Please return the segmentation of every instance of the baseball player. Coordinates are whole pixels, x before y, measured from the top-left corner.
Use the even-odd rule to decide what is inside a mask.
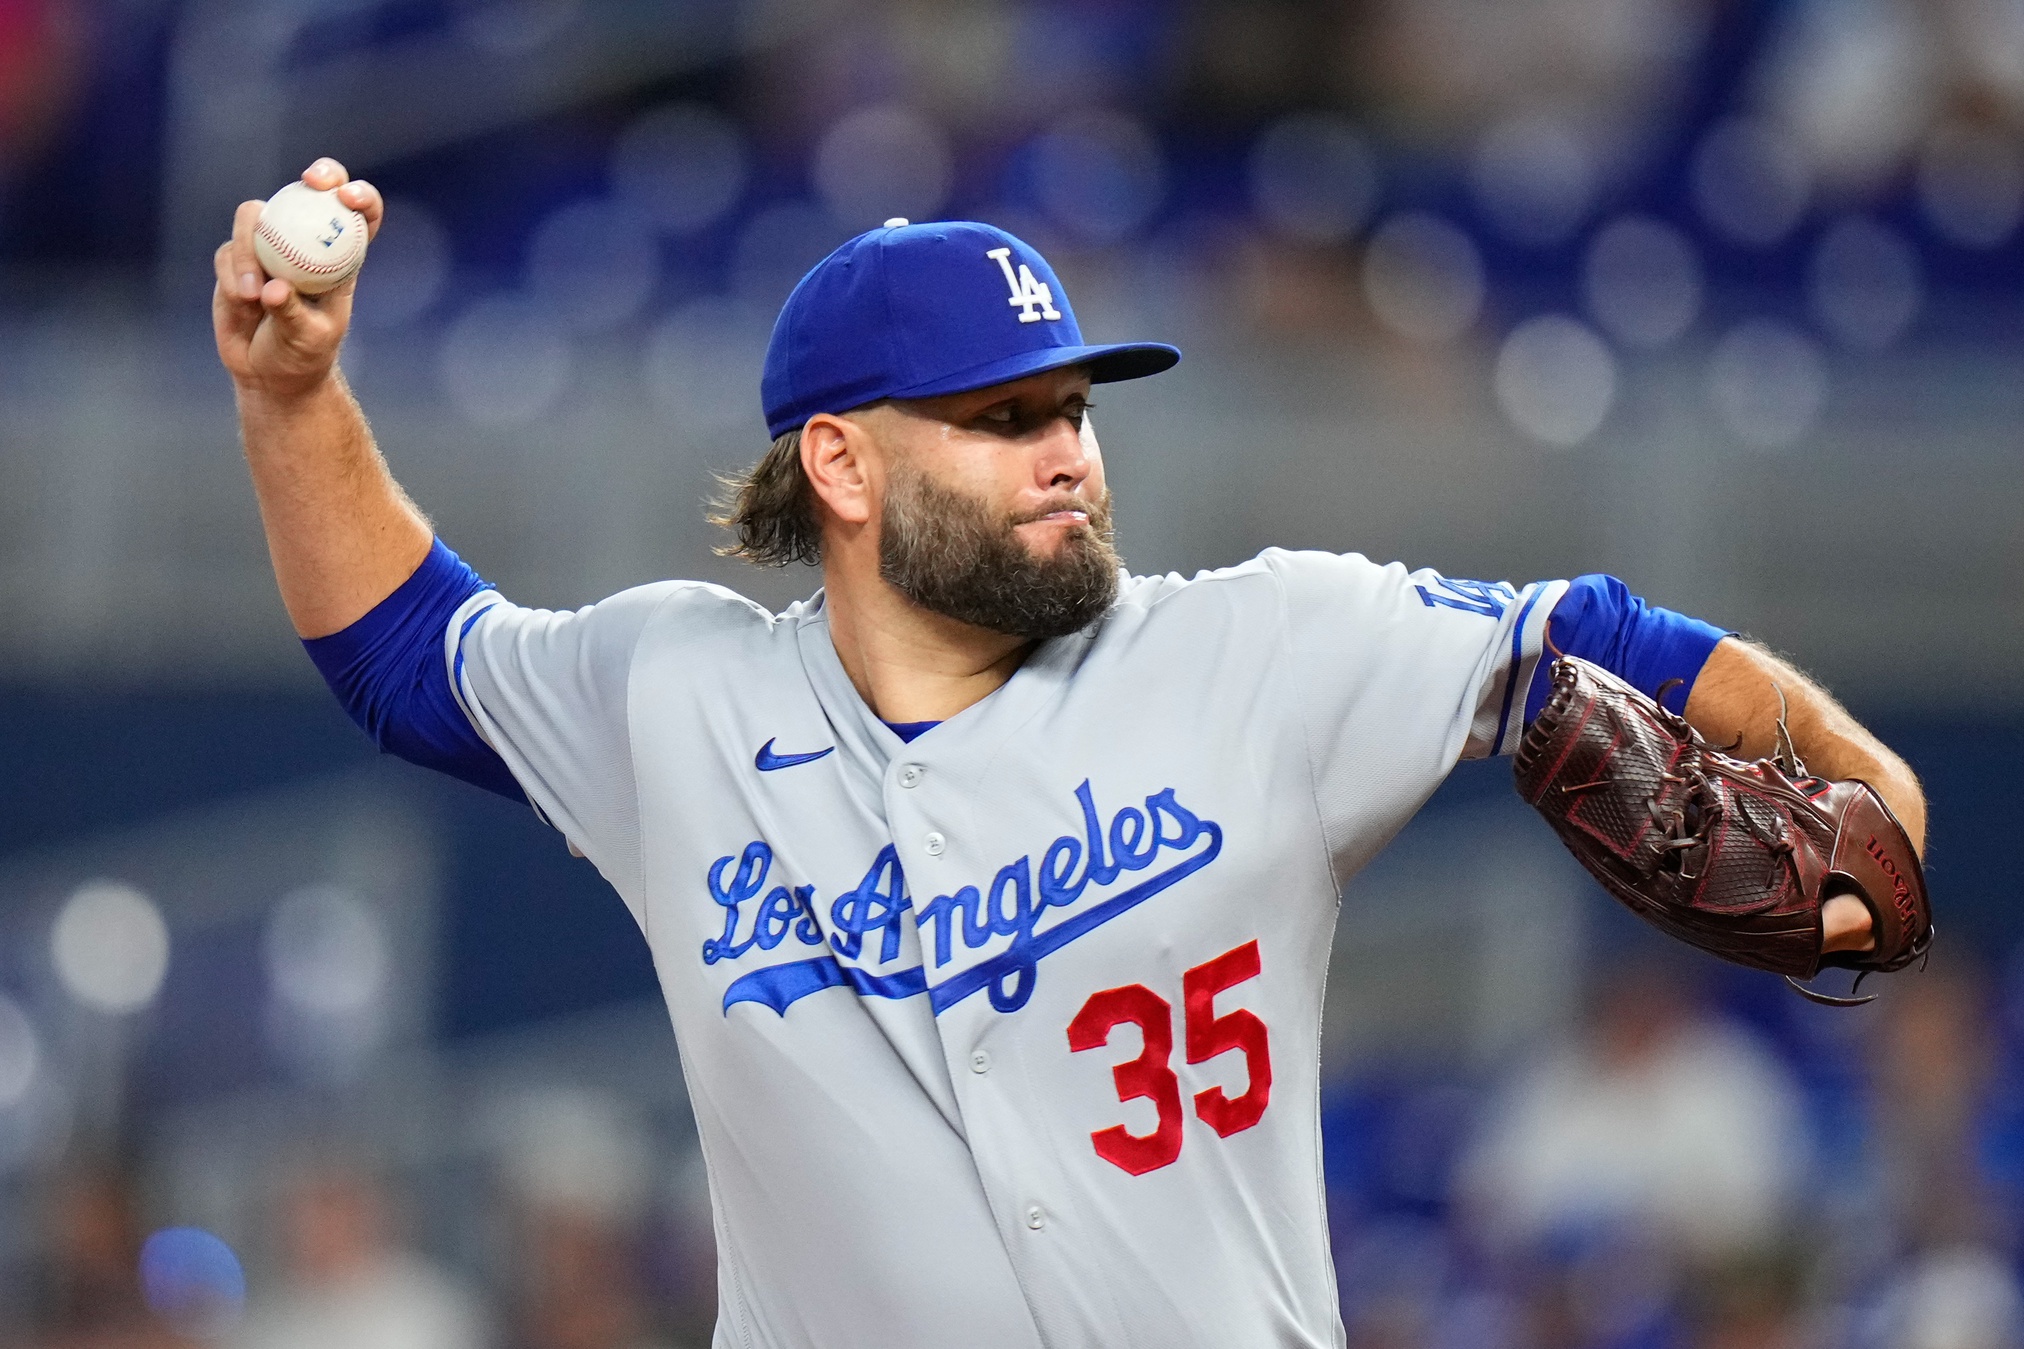
[[[1918,839],[1925,810],[1910,770],[1797,671],[1721,629],[1644,604],[1607,576],[1510,586],[1326,553],[1278,551],[1195,577],[1127,575],[1113,552],[1104,463],[1089,413],[1092,385],[1163,372],[1180,354],[1161,343],[1085,344],[1061,282],[1033,248],[988,224],[891,222],[845,243],[808,273],[778,316],[761,388],[772,444],[724,511],[737,553],[759,564],[820,563],[823,589],[776,615],[718,585],[661,581],[568,614],[517,607],[446,549],[391,476],[335,363],[351,310],[351,283],[313,301],[262,274],[248,240],[261,204],[245,203],[216,259],[215,322],[282,595],[310,655],[354,717],[389,751],[530,804],[610,881],[647,937],[675,1028],[708,1166],[719,1250],[719,1346],[1143,1346],[1340,1345],[1319,1151],[1317,1039],[1338,894],[1463,758],[1510,753],[1548,694],[1542,650],[1585,657],[1664,701],[1713,741],[1767,752],[1781,711],[1814,771],[1873,782]],[[1868,906],[1847,894],[1826,905],[1824,949],[1857,952],[1871,940]],[[380,224],[379,194],[323,159],[303,175]]]

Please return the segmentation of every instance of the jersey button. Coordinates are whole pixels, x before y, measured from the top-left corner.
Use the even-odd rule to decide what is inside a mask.
[[[945,852],[946,840],[940,832],[929,832],[924,841],[925,850],[930,857],[939,857]]]
[[[920,766],[913,764],[908,764],[903,767],[899,773],[898,778],[899,785],[905,788],[912,788],[918,785],[924,774]]]
[[[1040,1231],[1045,1225],[1045,1215],[1040,1207],[1036,1206],[1029,1207],[1026,1214],[1026,1223],[1031,1230]]]
[[[989,1071],[990,1065],[990,1057],[987,1051],[979,1049],[970,1056],[970,1063],[973,1073],[983,1074]]]

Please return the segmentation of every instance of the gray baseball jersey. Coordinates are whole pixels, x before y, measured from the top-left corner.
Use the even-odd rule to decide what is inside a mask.
[[[1043,643],[1001,690],[907,744],[865,705],[840,665],[820,595],[776,616],[723,588],[679,581],[638,588],[572,614],[523,609],[485,591],[449,624],[445,653],[460,703],[541,812],[619,891],[648,939],[676,1032],[712,1187],[719,1257],[719,1347],[1046,1345],[1157,1349],[1341,1344],[1321,1171],[1317,1070],[1323,986],[1340,890],[1464,757],[1510,751],[1559,581],[1513,589],[1344,556],[1280,551],[1198,577],[1128,577],[1112,610],[1087,632]]]

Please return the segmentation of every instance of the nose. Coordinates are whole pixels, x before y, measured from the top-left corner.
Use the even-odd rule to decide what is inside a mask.
[[[1093,462],[1090,446],[1081,428],[1066,415],[1054,419],[1040,438],[1034,452],[1034,481],[1043,491],[1075,490],[1090,476]]]

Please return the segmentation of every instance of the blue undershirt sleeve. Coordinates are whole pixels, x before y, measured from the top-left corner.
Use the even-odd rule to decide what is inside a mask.
[[[338,633],[303,641],[304,648],[349,716],[386,752],[520,802],[526,796],[501,757],[478,734],[453,695],[445,659],[445,634],[452,615],[472,596],[491,588],[438,538],[420,566],[405,582],[365,615]]]
[[[1687,616],[1651,605],[1634,595],[1619,578],[1592,573],[1575,578],[1548,617],[1549,651],[1588,659],[1651,696],[1668,680],[1682,680],[1663,699],[1664,706],[1681,713],[1694,682],[1713,649],[1730,632]],[[1528,724],[1544,706],[1551,688],[1550,659],[1541,659],[1530,686],[1523,715]]]

